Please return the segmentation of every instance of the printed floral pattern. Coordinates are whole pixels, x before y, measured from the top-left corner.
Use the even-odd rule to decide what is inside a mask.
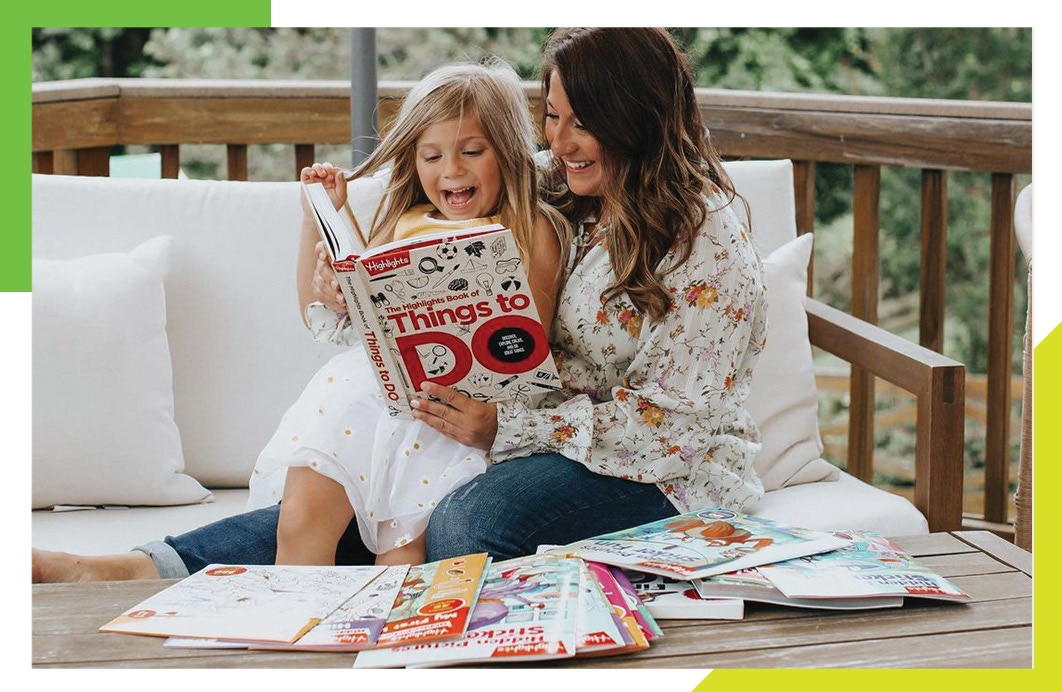
[[[536,410],[511,401],[499,404],[499,429],[490,457],[496,463],[538,452],[558,452],[605,475],[656,483],[681,513],[714,503],[740,510],[763,495],[763,487],[751,464],[760,446],[758,432],[743,405],[750,386],[752,368],[766,340],[766,309],[762,267],[745,229],[716,189],[707,200],[713,211],[695,236],[693,252],[686,263],[662,278],[672,298],[672,309],[657,323],[643,317],[623,294],[603,305],[600,296],[613,277],[604,245],[593,246],[570,274],[559,301],[551,339],[565,390],[550,394]],[[669,268],[677,259],[669,254],[660,269]]]

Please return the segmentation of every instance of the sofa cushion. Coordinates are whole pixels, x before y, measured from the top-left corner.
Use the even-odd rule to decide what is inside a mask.
[[[754,515],[815,530],[851,530],[874,531],[884,536],[902,536],[928,533],[928,522],[919,510],[906,498],[869,485],[844,472],[840,472],[837,482],[823,483],[805,483],[769,492],[758,502],[744,510]]]
[[[791,485],[824,480],[837,480],[839,469],[821,458],[823,449],[818,426],[818,404],[807,318],[804,306],[808,265],[812,251],[813,237],[810,233],[795,238],[773,252],[763,260],[768,304],[768,322],[767,343],[756,364],[746,407],[759,427],[763,446],[753,464],[767,491]]]
[[[198,502],[209,497],[209,492],[184,472],[182,445],[174,417],[171,363],[166,330],[166,309],[163,278],[166,274],[172,238],[166,236],[147,241],[128,253],[97,254],[69,260],[34,260],[33,265],[33,451],[32,502],[34,508],[63,504],[100,505],[167,505]]]
[[[746,406],[760,430],[763,446],[754,463],[767,491],[801,483],[837,479],[838,468],[820,458],[823,449],[818,426],[817,392],[804,303],[808,267],[812,250],[811,233],[797,238],[793,189],[792,163],[786,160],[728,162],[724,164],[738,192],[748,204],[753,242],[763,260],[768,300],[768,325],[767,344],[756,365]],[[738,200],[733,208],[747,222],[745,205]]]

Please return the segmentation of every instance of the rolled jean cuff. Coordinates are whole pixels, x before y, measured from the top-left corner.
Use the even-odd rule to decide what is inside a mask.
[[[133,549],[147,554],[153,561],[161,579],[184,578],[190,574],[184,562],[175,549],[165,542],[154,540],[143,545],[134,547]]]

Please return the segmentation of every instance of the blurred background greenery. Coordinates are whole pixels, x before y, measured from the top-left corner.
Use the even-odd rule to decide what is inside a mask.
[[[1028,28],[672,28],[673,35],[689,55],[700,87],[744,90],[1021,102],[1032,102],[1032,31]],[[349,29],[300,28],[39,28],[33,30],[33,81],[94,77],[343,80],[350,79]],[[985,373],[987,365],[989,175],[954,171],[949,175],[946,354],[966,364],[969,373]],[[525,79],[537,79],[540,50],[548,28],[381,28],[377,30],[378,76],[381,80],[416,80],[441,63],[497,55],[510,61]],[[921,179],[917,170],[882,169],[881,213],[880,324],[917,342]],[[815,297],[837,307],[848,310],[852,241],[852,169],[848,166],[819,164],[816,173]],[[290,153],[276,145],[253,147],[250,165],[252,179],[285,179],[290,176]],[[224,153],[220,147],[182,147],[182,164],[190,177],[223,177]],[[1017,254],[1013,374],[1019,374],[1026,299],[1024,260]],[[900,429],[879,430],[878,453],[889,458],[910,459],[914,439]],[[984,440],[972,420],[967,430],[967,467],[975,470],[983,465]],[[349,166],[349,149],[319,147],[318,158]],[[845,409],[845,394],[824,395],[821,405],[827,415]]]

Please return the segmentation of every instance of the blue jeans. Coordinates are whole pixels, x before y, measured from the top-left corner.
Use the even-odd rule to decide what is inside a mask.
[[[677,510],[654,484],[645,484],[597,474],[559,454],[537,454],[489,467],[487,471],[445,497],[434,511],[427,527],[427,561],[433,561],[456,555],[486,551],[498,560],[534,553],[540,544],[566,544],[580,539],[677,515]],[[162,542],[156,541],[136,549],[151,555],[162,578],[184,577],[211,563],[248,564],[274,564],[279,505],[226,518]],[[354,521],[338,543],[336,564],[372,564],[376,557],[362,544]]]

